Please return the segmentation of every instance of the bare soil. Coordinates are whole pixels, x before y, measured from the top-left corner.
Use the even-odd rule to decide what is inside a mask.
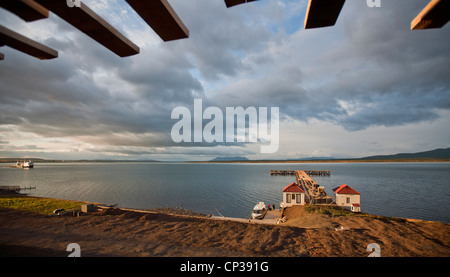
[[[402,221],[384,220],[362,216],[334,216],[322,214],[308,214],[301,205],[294,208],[285,210],[286,222],[278,225],[255,224],[211,219],[200,216],[170,214],[163,212],[145,213],[115,209],[111,209],[75,217],[71,215],[63,216],[47,216],[34,213],[8,209],[0,209],[0,256],[67,256],[66,248],[69,243],[79,243],[82,256],[162,257],[246,257],[253,256],[288,257],[312,256],[327,257],[364,257],[370,254],[366,249],[370,243],[377,243],[380,247],[382,256],[420,257],[425,256],[450,257],[449,224],[438,222],[406,220]],[[340,226],[348,227],[341,231],[335,231]]]

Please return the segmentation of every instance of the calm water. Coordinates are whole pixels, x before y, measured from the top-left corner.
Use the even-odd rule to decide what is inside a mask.
[[[196,164],[174,163],[104,163],[42,164],[38,163],[34,169],[26,170],[20,169],[0,168],[0,186],[5,185],[36,186],[37,190],[32,190],[29,195],[67,199],[108,203],[119,203],[120,207],[143,208],[174,207],[179,206],[202,213],[218,215],[218,211],[225,216],[248,218],[251,210],[258,201],[279,205],[282,198],[282,189],[295,180],[295,176],[270,176],[270,169],[291,169],[332,170],[331,177],[314,177],[330,196],[334,196],[332,189],[342,184],[347,184],[361,193],[361,206],[363,211],[373,214],[450,222],[449,208],[450,198],[450,163],[347,163],[299,164]]]

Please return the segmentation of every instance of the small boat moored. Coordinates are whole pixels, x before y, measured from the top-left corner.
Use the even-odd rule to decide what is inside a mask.
[[[30,160],[31,161],[27,161],[25,162],[24,160],[23,167],[24,168],[32,168],[34,167],[34,163]]]
[[[32,168],[34,167],[34,163],[31,160],[27,161],[24,160],[23,162],[19,161],[18,161],[12,166],[9,167],[24,168]]]
[[[253,209],[252,216],[253,219],[263,219],[267,212],[267,210],[265,206],[264,202],[260,202],[256,204]]]

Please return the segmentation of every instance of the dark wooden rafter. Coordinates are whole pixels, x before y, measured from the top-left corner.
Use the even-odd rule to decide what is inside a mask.
[[[345,0],[309,0],[309,1],[305,18],[305,29],[326,27],[335,25],[336,21],[345,2]]]
[[[450,18],[450,0],[431,0],[428,4],[417,16],[411,23],[411,30],[425,29],[440,28],[444,26],[448,22]]]
[[[70,8],[67,4],[66,0],[37,0],[35,1],[57,15],[67,22],[110,50],[121,57],[125,57],[137,54],[141,51],[138,46],[137,46],[123,35],[116,29],[82,2],[80,7],[76,7]]]
[[[5,45],[32,56],[42,60],[52,59],[58,57],[58,52],[55,50],[15,32],[1,25],[0,26],[0,46]]]
[[[258,0],[225,0],[226,7],[229,8],[233,6],[240,5],[238,4],[243,4],[245,3],[257,1]]]
[[[32,0],[0,0],[0,7],[1,7],[15,14],[24,20],[29,22],[41,19],[48,18],[49,14],[48,10],[39,4]]]
[[[164,41],[168,41],[186,38],[189,38],[189,31],[168,2],[167,0],[126,0],[128,3],[141,17],[160,37]]]

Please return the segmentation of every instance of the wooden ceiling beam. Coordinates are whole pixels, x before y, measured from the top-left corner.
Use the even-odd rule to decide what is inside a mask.
[[[187,38],[189,37],[189,31],[168,2],[167,0],[126,0],[128,3],[141,17],[160,37],[164,41],[168,41]]]
[[[345,0],[309,0],[306,14],[304,23],[305,29],[326,27],[335,25],[336,21],[345,2]]]
[[[225,0],[226,7],[229,8],[233,6],[250,2],[256,1],[258,0]]]
[[[0,0],[0,7],[1,7],[15,14],[24,20],[29,22],[41,19],[48,18],[49,14],[48,10],[39,4],[32,0]]]
[[[80,7],[76,7],[70,8],[67,4],[67,0],[35,0],[40,4],[63,19],[64,20],[90,37],[116,54],[121,57],[125,57],[137,54],[140,52],[139,47],[129,40],[116,29],[82,2]]]
[[[417,16],[411,23],[411,30],[425,29],[440,28],[444,26],[448,22],[450,18],[450,1],[446,0],[431,0],[428,4]]]
[[[42,60],[52,59],[58,57],[58,52],[55,50],[15,32],[1,25],[0,26],[0,45],[5,45],[27,54]]]

